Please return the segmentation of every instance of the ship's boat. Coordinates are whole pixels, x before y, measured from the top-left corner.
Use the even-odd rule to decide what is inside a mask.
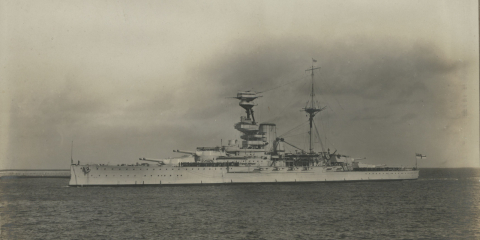
[[[235,129],[241,132],[241,141],[230,141],[225,145],[218,147],[199,147],[194,151],[173,150],[174,152],[188,155],[179,158],[161,159],[139,158],[146,163],[108,165],[102,164],[93,164],[83,165],[79,163],[74,164],[72,157],[70,186],[134,185],[189,184],[269,183],[296,182],[370,181],[385,180],[413,180],[418,178],[420,172],[415,168],[378,166],[364,164],[358,159],[339,154],[335,150],[332,154],[329,149],[316,152],[312,143],[315,115],[326,108],[319,107],[314,100],[314,70],[318,69],[313,66],[306,71],[311,71],[312,83],[311,98],[303,110],[307,114],[309,122],[309,150],[304,150],[287,141],[283,138],[277,136],[276,124],[267,122],[261,123],[256,122],[253,109],[255,105],[254,101],[261,96],[257,92],[249,91],[238,92],[235,98],[239,100],[239,105],[246,111],[246,116],[241,116],[239,122],[234,125]],[[296,152],[289,152],[285,151],[285,145],[294,148]]]

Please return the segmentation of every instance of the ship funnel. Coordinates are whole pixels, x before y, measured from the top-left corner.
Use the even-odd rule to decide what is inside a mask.
[[[261,123],[259,127],[259,133],[263,135],[265,143],[264,148],[266,152],[274,152],[275,149],[274,142],[276,139],[276,125],[272,123]]]

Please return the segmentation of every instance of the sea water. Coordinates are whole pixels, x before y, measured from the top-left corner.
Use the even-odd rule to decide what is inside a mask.
[[[293,184],[242,184],[130,187],[68,187],[68,178],[17,178],[0,180],[0,207],[1,239],[216,239],[480,239],[480,169],[421,169],[420,178],[416,180],[404,181],[317,183]]]

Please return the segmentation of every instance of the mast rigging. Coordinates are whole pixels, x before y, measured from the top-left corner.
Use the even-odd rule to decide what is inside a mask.
[[[310,93],[311,99],[311,103],[309,107],[307,101],[307,106],[303,109],[305,112],[309,114],[309,121],[310,125],[309,134],[309,153],[313,153],[312,140],[312,127],[313,119],[318,112],[322,111],[326,107],[321,108],[317,108],[314,103],[314,95],[315,97],[314,88],[314,70],[319,69],[321,67],[317,67],[315,68],[312,63],[312,67],[304,71],[311,71],[312,82],[311,89],[311,95]],[[315,63],[316,61],[312,59]]]

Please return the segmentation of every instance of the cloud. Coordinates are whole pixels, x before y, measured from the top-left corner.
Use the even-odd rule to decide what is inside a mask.
[[[238,105],[238,100],[226,98],[235,96],[236,92],[245,90],[264,91],[255,110],[256,118],[260,121],[277,122],[279,135],[307,120],[300,110],[310,98],[310,73],[305,71],[311,63],[310,58],[315,58],[321,70],[315,73],[316,98],[322,106],[328,105],[328,109],[321,113],[322,133],[334,134],[331,140],[336,139],[336,147],[360,154],[365,150],[373,150],[361,142],[381,147],[383,153],[395,146],[378,140],[384,138],[409,141],[409,137],[387,125],[392,124],[402,124],[422,118],[446,117],[449,88],[439,88],[438,84],[453,83],[450,78],[469,63],[459,63],[448,58],[438,49],[428,44],[404,42],[400,39],[373,40],[359,36],[325,41],[287,37],[271,37],[263,39],[238,39],[224,48],[220,48],[201,64],[185,64],[185,73],[177,75],[146,75],[141,80],[128,70],[120,69],[116,73],[114,67],[101,69],[86,65],[79,68],[62,68],[54,71],[56,64],[44,64],[42,73],[34,70],[15,73],[20,82],[15,84],[15,97],[12,102],[10,138],[13,146],[8,155],[12,165],[14,161],[22,162],[25,167],[34,153],[40,159],[53,159],[46,165],[53,166],[68,154],[70,140],[75,138],[79,148],[88,149],[90,153],[81,153],[80,159],[92,161],[106,159],[135,159],[139,153],[154,157],[169,157],[172,149],[190,150],[199,145],[218,145],[220,138],[226,139],[239,134],[231,127],[244,112]],[[383,134],[374,134],[361,128],[376,129]],[[55,79],[47,81],[40,81],[51,77],[53,72]],[[418,131],[422,126],[416,126],[412,131]],[[29,151],[21,152],[26,147]]]
[[[465,67],[467,63],[460,63],[447,58],[442,52],[433,45],[419,42],[412,43],[404,41],[400,38],[392,39],[375,40],[365,37],[336,39],[336,41],[322,42],[300,40],[293,38],[272,38],[264,42],[241,40],[236,42],[228,49],[217,53],[215,57],[202,66],[195,70],[204,84],[191,84],[196,88],[191,90],[193,96],[205,93],[231,96],[236,92],[242,90],[250,90],[261,91],[284,85],[296,79],[302,80],[273,91],[261,94],[269,97],[261,100],[270,106],[276,103],[287,104],[304,102],[309,99],[310,88],[309,79],[309,74],[304,71],[310,64],[309,60],[313,57],[318,61],[316,65],[321,67],[320,71],[316,73],[316,93],[319,98],[327,97],[340,98],[352,98],[356,97],[365,101],[381,101],[384,105],[389,107],[401,104],[408,105],[428,99],[436,99],[429,104],[442,104],[442,101],[437,101],[437,96],[445,95],[450,89],[436,89],[431,86],[439,83],[437,78],[443,78]],[[198,99],[203,97],[194,97]]]

